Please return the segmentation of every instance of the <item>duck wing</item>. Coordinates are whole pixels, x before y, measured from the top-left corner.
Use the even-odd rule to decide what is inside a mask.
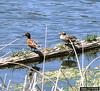
[[[71,37],[74,39],[78,39],[76,37],[72,35]]]
[[[67,35],[66,38],[67,41],[72,40],[70,41],[74,42],[78,39],[74,36]]]
[[[38,45],[34,40],[30,39],[28,39],[27,42],[28,46],[32,47],[33,48],[37,48],[38,46]]]

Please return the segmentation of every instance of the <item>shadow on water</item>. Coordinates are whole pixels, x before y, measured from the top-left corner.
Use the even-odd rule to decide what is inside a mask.
[[[94,49],[96,50],[90,50],[90,51],[85,53],[85,56],[89,58],[93,58],[92,59],[97,57],[97,53],[98,49]]]
[[[34,74],[34,73],[41,70],[41,68],[35,65],[36,66],[31,66],[31,68],[28,72],[28,76],[30,79],[31,82]]]
[[[63,69],[67,68],[67,67],[71,68],[69,67],[77,67],[77,62],[74,60],[64,60],[61,65]]]

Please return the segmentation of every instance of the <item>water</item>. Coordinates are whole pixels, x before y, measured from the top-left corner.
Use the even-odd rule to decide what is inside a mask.
[[[47,41],[47,47],[53,47],[57,44],[55,43],[59,43],[63,42],[59,39],[59,32],[65,31],[67,33],[74,35],[81,40],[85,38],[87,34],[97,34],[99,37],[100,33],[100,0],[55,0],[8,0],[0,0],[0,45],[9,43],[15,39],[16,39],[16,36],[19,36],[24,34],[24,32],[29,32],[31,33],[33,38],[40,44],[43,49],[44,45],[44,37],[46,25],[47,25],[48,30]],[[13,69],[7,69],[3,70],[0,70],[0,75],[2,75],[2,76],[6,73],[8,74],[8,78],[13,80],[16,82],[22,82],[24,78],[25,74],[27,74],[27,69],[22,69],[13,71]],[[23,44],[25,44],[25,38],[21,38],[20,40],[14,43],[15,44],[22,44],[23,45],[18,46],[19,45],[14,46],[10,46],[2,50],[1,49],[0,56],[1,56],[10,51],[12,52],[19,51],[23,49],[27,49],[27,46]],[[55,60],[47,62],[46,65],[46,71],[58,70],[62,63],[61,59],[55,59]],[[91,66],[92,67],[100,66],[100,62],[98,61]],[[85,60],[86,64],[90,62],[90,61],[94,58],[89,59],[91,60],[89,61],[87,57],[85,57]],[[42,67],[42,64],[38,64],[39,67]],[[98,57],[100,55],[99,52],[97,53]],[[16,80],[18,78],[21,80]],[[81,61],[81,57],[80,55],[80,59]]]

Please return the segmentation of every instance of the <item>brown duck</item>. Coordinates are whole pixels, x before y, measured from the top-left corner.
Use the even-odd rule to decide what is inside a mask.
[[[64,32],[61,32],[60,35],[60,39],[63,40],[63,41],[68,43],[69,45],[71,40],[73,43],[76,42],[77,38],[74,36],[69,35]]]
[[[32,41],[31,34],[28,32],[26,32],[25,35],[27,38],[26,42],[27,44],[31,49],[32,50],[33,48],[35,52],[35,48],[36,49],[39,47],[37,43],[33,40]]]

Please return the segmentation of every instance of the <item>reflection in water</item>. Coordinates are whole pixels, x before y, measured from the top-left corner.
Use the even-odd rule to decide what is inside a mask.
[[[34,83],[35,79],[37,82],[37,78],[38,78],[36,74],[37,71],[40,71],[40,67],[34,66],[32,66],[28,73],[28,82],[29,82],[28,86],[29,84],[28,89],[30,86],[30,84],[34,84],[35,82]],[[41,91],[40,87],[36,84],[35,88],[36,88],[37,91]],[[35,77],[36,75],[36,79]]]
[[[91,50],[85,53],[85,59],[88,61],[84,61],[84,66],[86,66],[93,60],[97,57],[98,57],[99,50],[97,49],[93,49],[95,50]],[[99,60],[98,58],[98,61],[94,62],[89,68],[91,68],[93,65],[95,67],[100,65]]]
[[[89,50],[89,51],[85,53],[85,55],[91,58],[96,58],[97,56],[98,49],[93,49],[95,50]]]
[[[59,59],[63,61],[61,65],[63,67],[61,68],[73,67],[77,67],[77,62],[75,61],[76,57],[74,56],[67,55],[69,56],[65,57],[62,57]],[[98,55],[99,50],[97,49],[93,49],[95,50],[91,50],[89,51],[84,53],[84,65],[85,65],[89,64],[92,60],[96,58]],[[79,54],[78,56],[80,63],[80,65],[82,65],[81,62],[82,61],[81,56],[83,55]],[[87,60],[87,61],[86,62],[86,60]]]
[[[40,67],[34,66],[32,66],[28,73],[28,76],[30,80],[31,81],[35,72],[38,71],[40,71]]]
[[[64,61],[63,61],[61,65],[62,65],[62,69],[63,67],[64,69],[68,67],[77,67],[77,62],[73,60],[66,60]]]
[[[88,61],[90,61],[96,58],[97,56],[98,49],[93,49],[95,50],[91,50],[85,53],[86,58],[87,56]]]

